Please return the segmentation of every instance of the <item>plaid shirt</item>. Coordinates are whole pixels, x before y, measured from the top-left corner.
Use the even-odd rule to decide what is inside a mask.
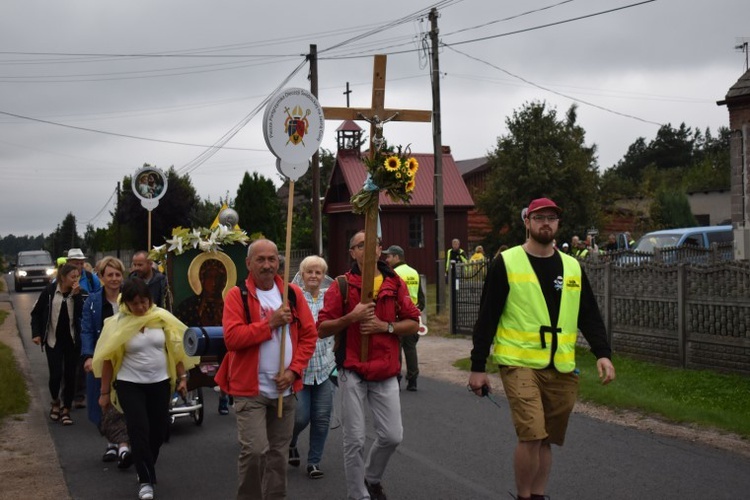
[[[333,352],[334,340],[334,335],[326,338],[317,340],[315,351],[309,362],[308,367],[304,370],[302,378],[305,385],[311,385],[320,384],[328,379],[335,366],[335,357]],[[314,319],[317,321],[319,311],[323,308],[324,300],[325,290],[319,290],[317,299],[316,301],[308,291],[303,290],[303,294],[309,306]]]

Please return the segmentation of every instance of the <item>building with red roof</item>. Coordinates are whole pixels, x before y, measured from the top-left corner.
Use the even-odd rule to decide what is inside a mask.
[[[437,252],[447,250],[453,238],[459,238],[463,244],[467,241],[468,233],[467,221],[468,213],[474,206],[471,196],[461,176],[448,147],[444,146],[442,156],[445,233],[445,241],[437,246],[434,201],[434,157],[432,153],[412,153],[419,163],[415,189],[410,204],[394,202],[382,192],[379,199],[382,242],[384,249],[391,245],[399,245],[404,249],[406,261],[419,272],[426,275],[428,283],[434,283],[437,276]],[[348,242],[355,233],[364,228],[364,216],[352,214],[351,196],[362,188],[367,176],[366,167],[362,159],[367,153],[360,151],[362,129],[352,121],[345,121],[337,130],[337,156],[323,204],[323,211],[328,217],[327,231],[328,242],[327,251],[330,276],[341,274],[350,267]]]

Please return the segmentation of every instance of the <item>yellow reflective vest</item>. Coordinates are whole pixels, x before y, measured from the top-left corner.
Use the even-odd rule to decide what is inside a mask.
[[[499,365],[519,366],[537,369],[546,368],[552,362],[557,370],[562,373],[569,373],[575,369],[575,349],[579,308],[582,285],[582,273],[580,265],[576,259],[561,253],[563,265],[563,280],[557,332],[553,331],[546,302],[537,277],[522,246],[517,246],[502,253],[510,289],[496,332],[492,360]],[[552,358],[553,335],[557,335],[557,348]]]
[[[401,263],[392,269],[403,279],[407,286],[411,300],[416,306],[419,301],[418,297],[420,282],[420,277],[417,271],[404,263]]]

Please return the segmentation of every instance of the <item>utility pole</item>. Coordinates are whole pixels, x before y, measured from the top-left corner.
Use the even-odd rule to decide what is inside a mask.
[[[434,159],[435,166],[434,179],[434,190],[436,249],[436,291],[437,295],[436,306],[436,313],[440,314],[445,308],[445,282],[442,276],[445,271],[445,252],[444,248],[445,236],[444,203],[442,156],[442,132],[441,125],[439,56],[438,49],[438,13],[436,8],[432,8],[429,15],[431,26],[430,36],[432,50],[431,67],[431,74],[433,105],[432,115]]]
[[[118,180],[117,184],[116,193],[115,222],[116,238],[116,244],[117,252],[116,254],[118,259],[120,259],[120,249],[121,247],[120,232],[119,209],[121,193],[120,187],[120,183]]]
[[[321,183],[320,182],[320,172],[319,153],[317,150],[311,158],[312,190],[312,214],[314,251],[318,256],[323,256],[322,237],[322,218],[320,200]],[[317,44],[311,44],[309,57],[310,65],[310,90],[312,95],[318,98],[318,81],[317,58]]]

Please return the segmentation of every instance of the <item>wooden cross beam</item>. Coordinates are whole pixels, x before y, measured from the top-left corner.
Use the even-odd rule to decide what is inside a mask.
[[[375,138],[382,139],[382,129],[384,123],[392,121],[430,122],[432,117],[431,111],[385,108],[385,92],[387,55],[376,55],[374,59],[372,104],[370,108],[353,108],[323,107],[325,119],[348,120],[363,120],[370,123],[370,142],[369,146],[371,158],[375,155],[375,151],[379,144]],[[365,252],[362,273],[361,303],[369,303],[374,300],[373,289],[376,265],[378,206],[377,202],[365,213]],[[360,358],[362,362],[367,361],[369,349],[369,340],[368,336],[362,336]]]
[[[387,55],[376,55],[374,62],[372,104],[370,108],[359,108],[323,107],[325,119],[346,120],[362,120],[370,122],[370,152],[374,154],[373,141],[383,123],[390,121],[430,122],[432,115],[431,111],[404,109],[395,109],[385,108],[385,91]]]

